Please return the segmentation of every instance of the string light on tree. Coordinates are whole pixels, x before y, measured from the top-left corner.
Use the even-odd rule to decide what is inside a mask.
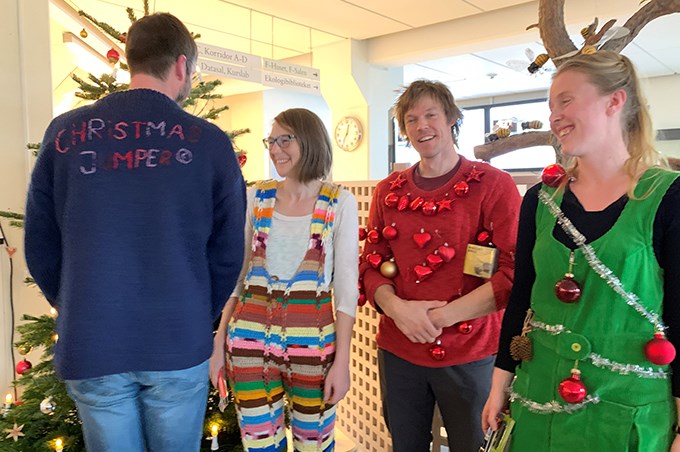
[[[63,441],[63,439],[61,438],[56,438],[55,440],[54,449],[55,447],[55,452],[62,452],[64,448]]]
[[[211,447],[210,449],[214,451],[219,449],[218,438],[219,427],[217,424],[213,423],[211,426],[211,433],[212,437],[211,443]]]
[[[11,393],[7,393],[5,398],[5,402],[4,407],[2,411],[4,417],[7,415],[11,407],[13,398]]]

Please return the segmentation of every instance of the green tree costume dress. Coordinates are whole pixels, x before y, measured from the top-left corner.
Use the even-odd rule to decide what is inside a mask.
[[[573,278],[581,284],[582,297],[572,304],[558,301],[553,287],[569,270],[570,250],[552,236],[556,218],[544,202],[539,202],[536,213],[536,241],[533,253],[536,277],[531,296],[531,308],[534,312],[530,337],[533,347],[533,358],[518,365],[511,392],[511,414],[516,422],[511,444],[511,452],[620,452],[624,451],[668,452],[672,439],[671,428],[675,420],[675,404],[671,392],[668,366],[657,366],[646,360],[644,345],[655,336],[655,324],[632,306],[590,266],[582,247],[574,251]],[[663,307],[663,272],[654,253],[652,237],[655,215],[662,198],[678,174],[667,170],[650,169],[643,176],[635,189],[636,199],[629,199],[614,226],[603,236],[589,244],[599,259],[620,281],[626,292],[635,294],[648,313],[661,315]],[[578,404],[569,404],[560,397],[558,390],[559,383],[570,377],[576,364],[589,396]],[[542,189],[559,207],[564,193],[543,185]]]

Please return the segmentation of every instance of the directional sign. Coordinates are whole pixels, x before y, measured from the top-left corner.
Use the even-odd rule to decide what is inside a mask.
[[[262,58],[262,68],[264,72],[272,72],[289,76],[319,81],[320,79],[320,73],[319,69],[294,64],[266,58]]]
[[[320,95],[320,83],[317,81],[308,80],[304,79],[265,72],[262,79],[262,83],[267,86],[295,90]]]
[[[231,64],[236,65],[246,66],[259,69],[261,66],[261,57],[207,44],[197,44],[199,58],[214,60]]]
[[[262,75],[260,70],[251,67],[243,66],[238,66],[230,64],[221,63],[216,61],[206,60],[199,57],[198,66],[203,74],[207,74],[253,82],[258,83],[262,83]]]

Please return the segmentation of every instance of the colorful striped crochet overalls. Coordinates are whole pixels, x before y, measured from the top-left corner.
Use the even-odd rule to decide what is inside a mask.
[[[332,451],[334,447],[335,406],[325,405],[323,401],[325,376],[334,359],[335,345],[335,325],[330,290],[323,290],[326,239],[331,235],[340,187],[324,182],[317,199],[311,221],[309,244],[304,258],[291,279],[283,280],[269,273],[266,263],[267,238],[272,223],[277,187],[277,181],[265,181],[257,185],[253,213],[252,256],[245,279],[244,292],[229,325],[227,339],[227,370],[235,401],[244,447],[249,452],[287,451],[284,416],[284,391],[287,396],[295,451]]]

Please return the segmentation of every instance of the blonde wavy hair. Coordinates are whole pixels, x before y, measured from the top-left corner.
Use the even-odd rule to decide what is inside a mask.
[[[666,158],[654,147],[652,123],[648,107],[642,92],[637,72],[633,64],[626,56],[610,51],[599,51],[593,54],[585,54],[572,57],[560,66],[554,75],[553,79],[568,71],[575,71],[585,74],[602,95],[610,94],[622,88],[628,95],[623,109],[622,120],[623,137],[628,149],[629,157],[625,163],[625,170],[631,181],[628,193],[631,198],[639,175],[649,168],[654,167],[669,168]],[[571,157],[565,163],[568,175],[575,176],[577,171],[577,161]]]

